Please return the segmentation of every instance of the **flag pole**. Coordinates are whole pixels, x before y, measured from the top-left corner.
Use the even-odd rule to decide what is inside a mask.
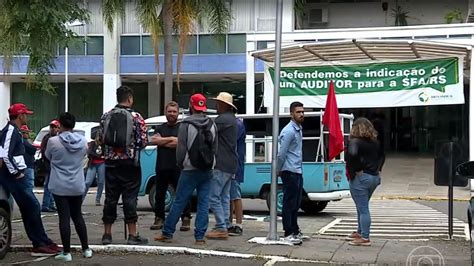
[[[272,131],[272,157],[271,186],[270,223],[269,232],[267,236],[267,240],[279,240],[279,237],[277,233],[277,210],[276,206],[277,198],[277,163],[278,144],[279,124],[279,93],[281,54],[282,16],[282,12],[283,0],[277,0],[276,17],[276,33],[275,54],[274,69],[275,67],[274,76],[273,108]]]

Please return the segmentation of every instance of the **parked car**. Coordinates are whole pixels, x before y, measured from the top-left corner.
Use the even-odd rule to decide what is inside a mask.
[[[10,195],[4,190],[2,186],[0,186],[0,259],[3,259],[9,250],[11,242],[12,232],[11,220],[13,207],[13,201]]]
[[[468,207],[467,211],[469,231],[470,231],[470,242],[471,258],[471,262],[473,262],[474,264],[474,235],[473,228],[474,206],[474,193],[472,192],[471,191],[471,196]],[[470,179],[470,182],[474,182],[474,161],[468,161],[457,166],[456,169],[456,176],[459,177]]]
[[[46,168],[43,160],[41,155],[40,148],[41,142],[45,136],[49,133],[49,125],[42,128],[38,133],[33,143],[34,146],[37,147],[37,151],[35,155],[35,186],[43,186],[46,173]],[[78,132],[86,137],[87,141],[91,141],[96,134],[99,127],[99,123],[95,122],[77,122],[73,132]]]

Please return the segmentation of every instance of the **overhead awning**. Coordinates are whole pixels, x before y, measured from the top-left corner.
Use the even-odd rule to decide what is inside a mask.
[[[281,61],[283,64],[288,63],[328,63],[336,61],[369,61],[425,59],[445,57],[464,57],[464,68],[468,70],[470,59],[472,46],[440,42],[412,40],[392,40],[352,39],[354,40],[333,41],[309,43],[300,43],[281,47]],[[275,48],[260,50],[251,53],[252,56],[266,62],[273,63],[275,58]]]

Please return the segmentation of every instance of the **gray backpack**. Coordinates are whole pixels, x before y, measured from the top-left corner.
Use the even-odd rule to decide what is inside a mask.
[[[134,143],[133,121],[132,110],[119,107],[114,107],[108,114],[105,119],[104,124],[104,128],[103,143],[108,146],[119,148],[125,148],[133,145]]]

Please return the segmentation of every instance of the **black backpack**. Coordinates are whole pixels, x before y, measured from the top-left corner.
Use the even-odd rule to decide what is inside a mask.
[[[131,146],[134,142],[133,127],[133,118],[131,110],[119,107],[115,107],[109,112],[104,121],[104,130],[103,143],[108,146],[119,148],[123,148]]]
[[[211,130],[213,123],[209,118],[207,125],[198,125],[190,121],[183,121],[183,123],[188,123],[196,128],[198,132],[194,141],[191,146],[188,150],[188,154],[191,164],[196,168],[202,170],[211,170],[214,164],[215,155],[216,151],[214,145],[213,147],[214,139]]]

